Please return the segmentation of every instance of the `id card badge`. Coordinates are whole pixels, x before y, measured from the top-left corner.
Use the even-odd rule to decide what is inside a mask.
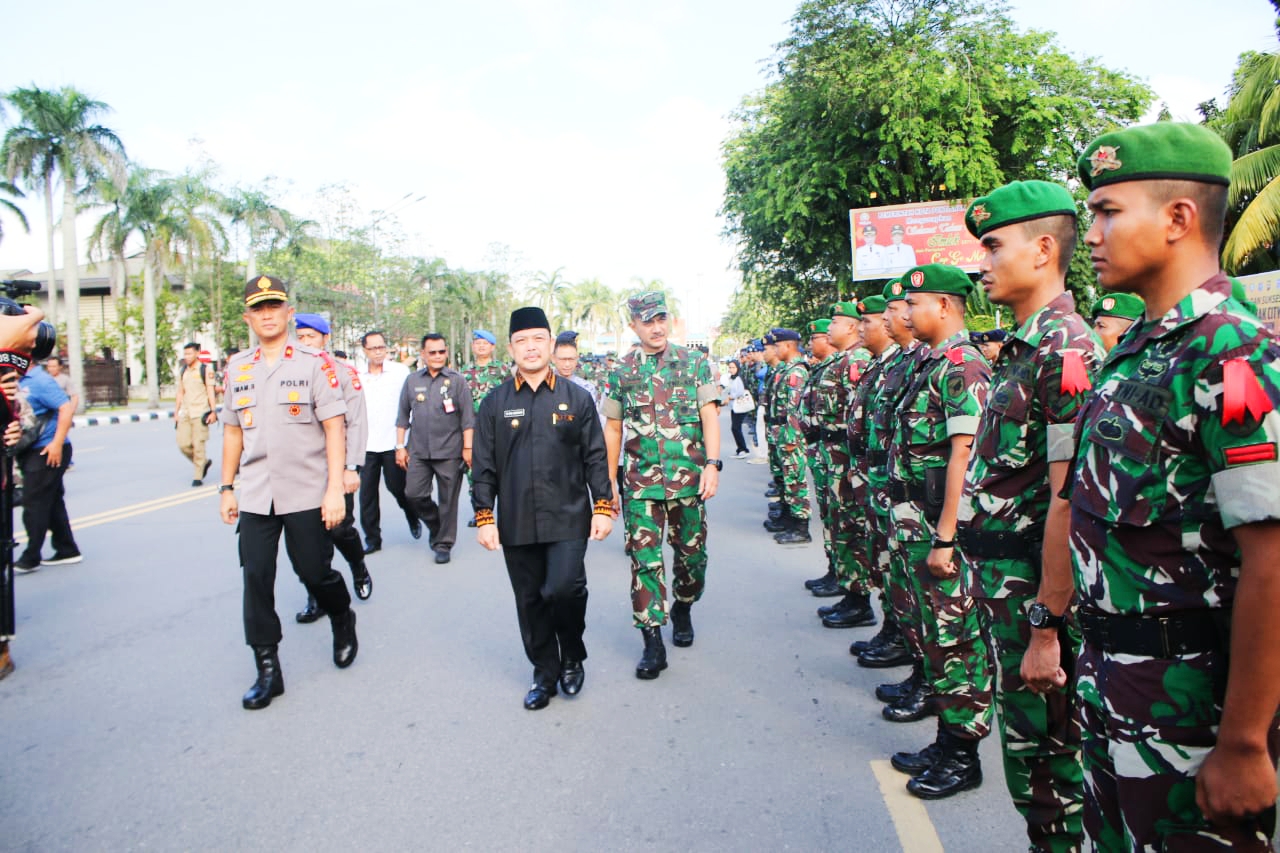
[[[455,410],[454,401],[449,397],[445,397],[443,401],[444,411],[447,413],[452,414]]]

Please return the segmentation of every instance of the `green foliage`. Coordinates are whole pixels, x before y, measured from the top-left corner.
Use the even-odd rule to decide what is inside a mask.
[[[1236,275],[1280,269],[1280,165],[1280,59],[1280,51],[1261,53],[1249,51],[1241,55],[1234,77],[1227,110],[1206,112],[1210,125],[1220,133],[1234,151],[1229,199],[1228,232],[1222,255],[1223,267]]]
[[[1138,119],[1153,98],[1149,88],[1129,76],[1065,54],[1046,32],[1018,32],[1003,10],[968,0],[805,0],[792,19],[792,35],[780,45],[774,80],[761,92],[745,100],[735,117],[739,128],[724,146],[726,189],[723,211],[730,235],[739,241],[741,265],[780,318],[792,322],[808,317],[814,306],[850,289],[850,238],[847,213],[851,208],[975,196],[1009,180],[1031,178],[1065,180],[1074,173],[1076,153],[1098,132]],[[858,287],[877,290],[880,283],[863,283]]]

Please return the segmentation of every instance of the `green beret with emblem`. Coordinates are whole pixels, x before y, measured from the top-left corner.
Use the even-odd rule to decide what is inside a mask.
[[[1091,316],[1095,319],[1100,316],[1111,316],[1136,321],[1143,316],[1145,309],[1145,304],[1141,297],[1126,293],[1116,293],[1104,296],[1095,303],[1092,309]]]
[[[902,278],[907,293],[919,292],[949,294],[965,298],[974,290],[974,283],[965,272],[958,267],[944,264],[929,264],[911,268]]]
[[[808,330],[811,335],[820,334],[824,335],[829,334],[830,319],[826,318],[820,318],[811,321],[808,325]]]
[[[863,299],[858,302],[858,309],[861,315],[872,314],[879,314],[885,311],[887,304],[885,297],[877,295],[872,295]]]
[[[1171,122],[1158,122],[1150,125],[1136,126],[1103,134],[1089,144],[1078,161],[1078,172],[1085,186],[1091,190],[1108,184],[1137,180],[1180,180],[1229,185],[1232,160],[1231,149],[1215,132],[1202,125]]]
[[[980,238],[989,231],[1012,224],[1051,216],[1068,215],[1075,217],[1077,213],[1074,198],[1066,188],[1057,184],[1036,180],[1011,182],[982,197],[975,199],[967,209],[965,217],[966,227],[973,236]]]
[[[886,283],[882,295],[887,304],[888,303],[905,299],[905,290],[903,285],[901,279],[892,279]]]
[[[860,317],[860,310],[857,301],[842,301],[831,304],[830,312],[832,317],[848,317],[856,319]]]

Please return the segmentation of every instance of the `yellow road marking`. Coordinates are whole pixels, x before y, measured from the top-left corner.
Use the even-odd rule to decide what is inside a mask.
[[[870,763],[898,835],[904,853],[941,853],[944,849],[922,801],[910,795],[905,789],[906,776],[895,770],[888,760],[875,760]]]
[[[150,512],[177,506],[206,498],[217,494],[217,485],[210,485],[131,505],[76,518],[70,520],[72,530],[79,530],[125,519]],[[20,532],[14,537],[19,543],[27,541],[26,532]]]

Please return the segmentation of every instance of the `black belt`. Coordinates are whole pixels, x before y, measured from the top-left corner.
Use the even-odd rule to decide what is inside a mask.
[[[869,466],[874,467],[884,467],[888,461],[888,451],[884,450],[877,450],[873,449],[866,452]]]
[[[989,531],[967,526],[957,530],[956,542],[966,556],[978,559],[1023,559],[1038,560],[1041,554],[1043,531]]]
[[[897,503],[910,501],[916,503],[923,503],[925,499],[925,490],[918,484],[892,480],[888,484],[887,492],[891,500]]]
[[[786,419],[782,417],[782,419],[766,417],[764,420],[765,424],[771,426],[776,426],[781,425],[786,423]]]
[[[1225,608],[1173,612],[1165,616],[1117,615],[1081,610],[1077,614],[1081,631],[1089,644],[1111,654],[1125,654],[1166,659],[1188,654],[1215,651],[1228,651],[1232,610]]]
[[[821,435],[822,439],[829,442],[842,442],[847,441],[847,430],[841,430],[821,429]]]

